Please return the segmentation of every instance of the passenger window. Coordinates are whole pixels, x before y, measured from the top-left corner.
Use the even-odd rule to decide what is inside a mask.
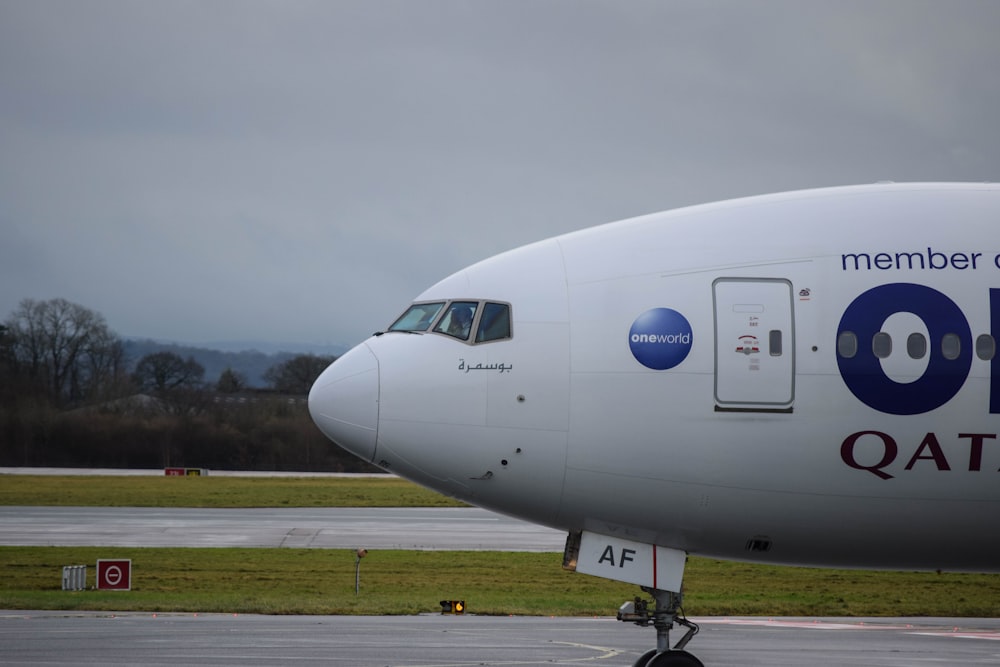
[[[941,344],[943,357],[948,360],[954,360],[959,358],[961,352],[960,337],[956,334],[950,333],[943,335]]]
[[[476,343],[505,339],[511,337],[511,329],[510,308],[508,304],[492,303],[486,303],[483,308],[483,312],[476,337]]]
[[[474,301],[456,301],[449,305],[445,314],[434,328],[435,332],[446,334],[462,340],[468,340],[473,320],[479,304]]]
[[[875,356],[880,359],[884,359],[890,356],[892,349],[892,342],[891,335],[885,332],[877,332],[873,338],[872,345],[872,349]]]
[[[444,305],[444,302],[435,302],[431,303],[414,304],[389,327],[389,331],[426,331],[436,316]]]
[[[994,336],[987,334],[983,334],[978,337],[976,341],[976,353],[979,359],[987,361],[991,360],[994,358],[996,351],[996,346]]]
[[[858,348],[858,342],[856,334],[850,331],[844,331],[839,334],[837,341],[837,349],[838,353],[841,357],[849,359],[856,356]]]
[[[927,347],[927,342],[925,336],[920,333],[911,333],[907,339],[907,352],[910,358],[915,359],[921,359],[926,355]]]

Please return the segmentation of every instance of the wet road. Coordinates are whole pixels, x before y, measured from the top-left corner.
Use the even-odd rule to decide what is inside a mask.
[[[262,508],[240,509],[58,507],[32,507],[0,506],[0,545],[13,546],[244,547],[281,547],[419,549],[537,551],[563,551],[565,539],[564,533],[476,508]]]
[[[452,616],[364,617],[75,613],[71,612],[0,612],[0,660],[4,665],[39,666],[104,665],[251,667],[258,665],[329,665],[349,667],[445,667],[586,665],[592,667],[626,667],[654,643],[654,632],[605,618],[552,618]],[[884,667],[1000,665],[1000,620],[990,619],[738,619],[697,619],[703,630],[688,647],[708,667],[852,666]]]

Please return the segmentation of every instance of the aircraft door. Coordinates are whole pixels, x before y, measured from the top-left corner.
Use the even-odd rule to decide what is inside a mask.
[[[794,395],[794,330],[792,286],[789,280],[760,278],[718,278],[713,284],[715,331],[715,398],[717,411],[768,411],[791,412]]]

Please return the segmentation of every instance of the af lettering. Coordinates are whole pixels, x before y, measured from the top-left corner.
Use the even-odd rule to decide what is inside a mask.
[[[604,550],[597,564],[606,564],[615,565],[615,559],[613,545],[607,545]],[[637,551],[629,548],[622,548],[619,562],[617,566],[624,569],[626,562],[634,562],[634,557]]]

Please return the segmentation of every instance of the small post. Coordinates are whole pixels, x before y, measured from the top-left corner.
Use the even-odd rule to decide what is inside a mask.
[[[358,548],[356,551],[355,566],[356,564],[356,596],[360,595],[359,594],[360,586],[360,565],[361,559],[367,555],[367,550],[363,548]]]

